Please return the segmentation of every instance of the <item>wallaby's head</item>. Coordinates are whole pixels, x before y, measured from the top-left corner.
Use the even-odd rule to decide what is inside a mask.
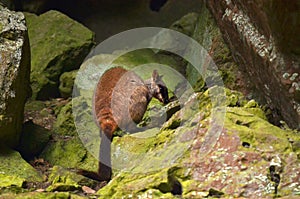
[[[161,102],[165,104],[169,103],[168,90],[165,84],[162,79],[163,76],[159,76],[159,75],[157,71],[158,70],[154,70],[152,74],[152,76],[150,80],[148,80],[148,87],[150,90],[151,95],[156,98]]]

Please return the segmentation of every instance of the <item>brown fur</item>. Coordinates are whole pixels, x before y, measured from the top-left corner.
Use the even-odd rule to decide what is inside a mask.
[[[147,81],[152,83],[148,87],[141,78],[132,71],[128,71],[120,67],[116,67],[108,70],[103,74],[99,81],[95,90],[94,101],[93,105],[95,118],[100,128],[101,141],[100,146],[98,174],[90,172],[79,172],[82,174],[101,181],[103,180],[108,181],[111,177],[111,143],[114,131],[119,127],[124,130],[131,131],[137,129],[136,124],[140,122],[147,108],[149,102],[153,96],[158,97],[157,91],[154,95],[153,92],[161,89],[148,89],[154,87],[155,81],[162,82],[156,70],[153,72],[152,79],[154,81],[148,80]],[[167,93],[163,100],[162,95],[160,95],[159,100],[165,103],[169,100]]]

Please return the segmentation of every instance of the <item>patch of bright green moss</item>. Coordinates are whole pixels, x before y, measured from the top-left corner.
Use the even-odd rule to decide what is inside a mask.
[[[2,177],[7,176],[5,177],[6,181],[6,185],[7,183],[9,184],[11,182],[7,181],[10,179],[14,181],[19,185],[23,179],[30,182],[39,182],[43,181],[43,176],[24,160],[22,158],[20,154],[16,151],[15,151],[8,149],[1,149],[0,152],[0,163],[1,161],[0,168],[0,173],[4,176]],[[13,181],[12,184],[14,183]]]

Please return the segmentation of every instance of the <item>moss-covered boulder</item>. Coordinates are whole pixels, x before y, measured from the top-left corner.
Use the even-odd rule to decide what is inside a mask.
[[[24,15],[19,12],[12,12],[5,8],[0,7],[0,81],[0,143],[1,145],[5,144],[11,147],[15,147],[19,141],[23,119],[23,113],[25,101],[30,95],[29,77],[30,75],[30,52],[27,31]]]
[[[31,75],[31,83],[33,91],[33,99],[46,99],[59,96],[58,88],[60,75],[64,72],[73,70],[78,68],[94,44],[94,34],[87,28],[63,14],[57,11],[50,11],[38,16],[33,14],[25,13],[28,29],[32,55],[31,66],[32,64]]]
[[[97,169],[97,160],[92,156],[89,154],[79,138],[77,137],[60,137],[62,138],[57,138],[49,143],[40,155],[39,157],[44,159],[50,163],[52,165],[56,165],[61,166],[65,168],[75,168],[86,169],[92,171],[96,171]]]
[[[58,166],[54,166],[51,170],[51,174],[49,176],[48,181],[52,183],[51,184],[46,190],[50,192],[59,191],[68,191],[81,190],[83,186],[94,187],[96,186],[98,182],[87,178],[81,175],[79,175],[62,167]]]
[[[247,102],[241,94],[227,90],[226,115],[223,119],[214,116],[213,104],[209,94],[216,88],[212,88],[207,91],[190,98],[184,107],[178,112],[174,114],[161,130],[155,129],[156,133],[143,132],[114,139],[112,155],[113,159],[114,177],[108,185],[97,192],[106,197],[117,198],[121,196],[132,197],[144,197],[171,198],[177,194],[181,195],[185,198],[222,197],[271,197],[275,195],[286,196],[299,194],[299,186],[298,182],[300,167],[299,151],[291,144],[299,141],[299,135],[291,130],[283,130],[269,123],[260,107],[253,101]]]
[[[7,190],[17,191],[18,192],[22,190],[22,188],[25,188],[25,183],[28,182],[42,182],[44,179],[43,175],[42,175],[38,172],[25,161],[22,158],[20,154],[16,151],[11,150],[6,148],[1,148],[0,153],[0,159],[1,163],[0,165],[0,194],[2,193],[1,192],[5,192]]]

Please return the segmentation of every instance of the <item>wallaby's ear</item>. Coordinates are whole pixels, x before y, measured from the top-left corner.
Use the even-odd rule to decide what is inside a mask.
[[[159,78],[160,78],[158,73],[157,70],[153,70],[152,76],[152,80],[155,82],[159,80]]]

